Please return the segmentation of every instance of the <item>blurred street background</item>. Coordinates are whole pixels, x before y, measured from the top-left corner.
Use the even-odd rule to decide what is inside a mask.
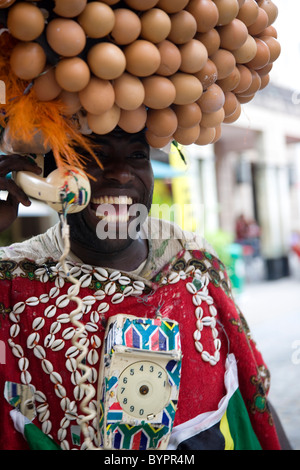
[[[193,145],[181,149],[187,163],[185,164],[174,146],[153,151],[152,160],[155,179],[155,188],[152,215],[173,220],[187,230],[199,231],[213,246],[227,268],[237,297],[237,301],[247,320],[253,335],[271,371],[271,400],[275,406],[294,449],[300,450],[300,41],[299,30],[300,2],[293,0],[274,0],[280,12],[274,24],[281,47],[281,54],[274,64],[270,74],[270,84],[256,94],[253,100],[243,105],[242,114],[236,122],[222,125],[222,137],[215,143],[201,147]],[[9,230],[0,236],[0,246],[25,239],[42,232],[57,221],[57,214],[44,204],[34,200],[30,208],[21,207],[19,217]],[[176,208],[170,212],[169,207]]]

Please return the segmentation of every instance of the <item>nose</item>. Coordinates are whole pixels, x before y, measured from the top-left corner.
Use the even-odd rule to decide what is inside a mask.
[[[133,175],[130,167],[124,162],[118,162],[118,164],[115,160],[111,165],[109,164],[104,166],[103,171],[103,175],[105,179],[109,180],[114,181],[122,185],[124,185],[132,181],[133,179]]]

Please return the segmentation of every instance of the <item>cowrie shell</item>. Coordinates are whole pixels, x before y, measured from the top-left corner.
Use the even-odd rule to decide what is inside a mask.
[[[20,326],[17,324],[13,324],[10,328],[10,336],[14,338],[19,335],[20,330]]]
[[[21,382],[26,385],[30,384],[31,380],[31,378],[32,378],[30,373],[26,370],[21,372]]]
[[[201,319],[203,315],[203,308],[199,306],[195,309],[195,312],[196,318],[201,320]]]
[[[57,308],[56,307],[55,305],[50,305],[44,310],[44,314],[46,318],[52,318],[56,313]]]
[[[69,271],[71,275],[75,277],[80,275],[81,271],[80,267],[76,266],[72,266],[74,267],[71,267]]]
[[[68,358],[75,357],[79,354],[79,351],[77,347],[76,346],[72,346],[69,348],[68,349],[65,354],[65,358],[66,357]]]
[[[19,345],[14,345],[12,348],[12,352],[15,357],[19,357],[19,358],[23,356],[24,356],[24,352],[22,347]]]
[[[145,284],[141,281],[134,281],[133,284],[134,289],[139,290],[143,290],[145,288]]]
[[[209,317],[207,316],[202,318],[202,322],[204,326],[210,326],[212,323],[212,319],[213,321],[212,317]]]
[[[106,281],[108,278],[108,272],[103,268],[95,268],[94,273],[95,278],[101,281]]]
[[[47,348],[51,347],[52,343],[53,344],[55,337],[53,334],[50,334],[46,335],[46,336],[44,340],[44,346]]]
[[[120,276],[118,280],[119,284],[123,285],[127,285],[130,284],[131,280],[126,276]]]
[[[59,441],[63,441],[65,438],[67,434],[67,430],[62,428],[61,427],[58,431],[57,436]]]
[[[105,287],[105,293],[108,295],[113,295],[115,293],[116,289],[116,284],[113,282],[108,282]]]
[[[56,303],[57,307],[61,308],[65,308],[69,303],[70,301],[67,295],[65,294],[63,295],[62,295],[56,299]]]
[[[27,339],[27,346],[29,349],[33,349],[38,343],[40,339],[40,335],[36,332],[34,332],[29,335]]]
[[[65,313],[63,314],[62,314],[57,317],[57,321],[61,323],[66,323],[70,322],[70,315],[66,313]]]
[[[46,353],[44,348],[40,345],[36,345],[33,350],[35,356],[40,359],[44,359],[46,357]]]
[[[52,363],[48,360],[47,359],[43,359],[41,362],[42,367],[45,373],[50,374],[53,372],[53,367]]]
[[[34,395],[36,401],[40,402],[44,402],[46,401],[46,397],[44,393],[40,391],[36,391]]]
[[[203,349],[203,348],[202,344],[196,341],[195,344],[195,346],[198,352],[202,353]]]
[[[121,293],[117,293],[115,294],[114,294],[111,300],[112,303],[115,304],[121,303],[124,299],[124,295]]]
[[[57,278],[56,276],[55,282],[55,286],[59,288],[62,288],[64,286],[65,282],[63,278],[64,277],[59,276]]]
[[[109,309],[109,304],[105,302],[104,302],[100,304],[99,305],[97,309],[99,313],[104,313],[108,311]]]
[[[47,294],[41,294],[39,298],[40,302],[43,303],[47,303],[49,300],[49,295]]]
[[[58,339],[56,340],[52,343],[51,348],[54,351],[58,351],[64,348],[65,343],[63,339]]]
[[[72,327],[68,327],[70,328],[66,328],[62,333],[62,335],[63,339],[67,340],[71,339],[74,335],[75,333],[75,329]]]
[[[66,359],[66,367],[68,371],[73,372],[77,369],[77,363],[76,359],[73,358],[73,357]]]
[[[92,365],[95,365],[99,359],[99,355],[97,351],[94,349],[93,349],[89,351],[87,358],[88,362]]]
[[[35,306],[39,304],[39,299],[37,297],[33,296],[29,298],[24,302],[28,305],[31,306]]]
[[[126,286],[124,290],[123,289],[123,293],[124,297],[130,295],[133,291],[133,287],[131,286]]]
[[[45,324],[45,319],[41,317],[38,317],[34,319],[32,325],[33,330],[37,330],[36,331],[42,328]]]
[[[55,393],[59,398],[63,398],[66,397],[66,390],[62,385],[58,383],[59,384],[55,384],[54,391],[55,389]]]
[[[210,356],[210,357],[209,361],[212,366],[216,365],[218,361],[217,360],[214,356]]]
[[[82,298],[82,301],[84,305],[90,305],[90,306],[94,304],[96,301],[95,297],[90,295],[88,296],[84,296],[86,297]]]
[[[62,429],[66,429],[70,424],[70,420],[68,419],[69,418],[63,417],[60,422],[60,426]]]
[[[217,310],[215,306],[214,305],[210,305],[209,307],[209,311],[212,316],[215,317],[217,314]]]
[[[206,362],[209,362],[210,360],[210,355],[207,351],[203,351],[201,354],[202,359]]]
[[[54,287],[50,289],[49,296],[50,298],[54,298],[58,295],[60,290],[59,289],[58,287]]]
[[[105,292],[104,291],[100,289],[101,290],[97,290],[94,294],[95,299],[101,301],[99,300],[103,300],[106,296]]]
[[[20,321],[20,316],[15,314],[12,312],[10,312],[9,317],[10,320],[15,323],[19,323]]]
[[[39,413],[39,421],[42,422],[47,421],[49,419],[50,415],[50,411],[48,409],[46,410],[42,411],[44,412]]]
[[[27,358],[23,357],[19,359],[18,364],[21,371],[27,370],[29,366],[29,360]]]
[[[19,314],[23,312],[25,308],[25,303],[23,302],[18,302],[18,303],[14,305],[12,310],[14,314]]]
[[[90,274],[86,274],[82,276],[79,280],[80,283],[82,288],[88,287],[91,283],[92,279],[92,276]]]
[[[91,338],[91,347],[94,348],[99,348],[101,345],[101,341],[99,337],[95,335],[92,335]]]
[[[73,385],[78,385],[80,382],[81,377],[82,377],[79,371],[78,370],[74,370],[76,371],[72,372],[71,377],[71,381]]]
[[[201,337],[201,334],[199,330],[195,330],[193,334],[194,340],[196,341],[200,341]]]
[[[50,327],[50,332],[51,334],[55,334],[60,331],[61,327],[61,323],[60,323],[56,321],[57,322],[53,322]]]
[[[45,402],[42,403],[36,407],[37,412],[40,413],[44,412],[45,411],[49,408],[49,404]]]
[[[55,384],[60,383],[61,385],[62,381],[62,378],[60,374],[54,371],[50,375],[50,380]]]
[[[180,274],[176,272],[174,272],[169,275],[168,280],[169,284],[173,284],[177,283],[180,279]]]
[[[83,264],[81,267],[82,272],[85,273],[89,273],[89,274],[93,272],[93,268],[92,266],[87,264]]]
[[[73,393],[74,394],[74,398],[79,401],[83,399],[84,393],[83,389],[78,385],[76,386],[75,387]]]
[[[200,296],[198,295],[200,294],[195,294],[194,296],[193,294],[192,301],[195,306],[200,306],[202,302],[202,300]]]
[[[196,294],[197,292],[197,290],[194,284],[190,282],[189,281],[186,285],[186,289],[192,294]]]
[[[47,436],[51,431],[52,427],[52,423],[48,420],[47,420],[42,423],[42,430]]]
[[[70,447],[68,441],[64,440],[63,440],[60,445],[61,449],[64,450],[70,450]]]
[[[90,315],[90,320],[94,323],[98,323],[100,318],[100,317],[97,311],[92,311]]]
[[[119,271],[115,271],[111,273],[109,277],[109,278],[111,281],[115,281],[119,279],[121,277],[121,273]]]
[[[68,397],[65,397],[61,399],[60,404],[61,407],[63,411],[66,411],[67,410],[69,406],[70,400]]]
[[[92,332],[94,332],[98,330],[98,326],[95,323],[89,322],[85,325],[87,326],[85,327],[87,331]]]
[[[68,288],[67,293],[69,298],[73,296],[77,296],[80,290],[80,285],[81,284],[77,283],[72,285]]]
[[[88,381],[91,383],[95,383],[97,380],[98,374],[96,369],[95,368],[91,368],[90,370],[90,374],[88,378]]]

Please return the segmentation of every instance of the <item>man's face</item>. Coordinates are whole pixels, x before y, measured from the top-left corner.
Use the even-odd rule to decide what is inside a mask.
[[[102,136],[97,136],[97,147],[95,152],[104,168],[102,170],[91,156],[86,162],[86,171],[91,177],[91,200],[89,205],[81,212],[77,214],[71,214],[68,218],[71,229],[71,238],[82,245],[97,251],[107,252],[120,251],[131,243],[136,235],[137,228],[145,219],[151,206],[153,190],[153,174],[150,159],[150,149],[145,139],[143,132],[135,134],[129,134],[118,131]],[[137,211],[141,208],[141,213]]]

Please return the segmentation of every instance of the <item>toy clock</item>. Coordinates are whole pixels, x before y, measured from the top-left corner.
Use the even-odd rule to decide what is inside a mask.
[[[166,449],[173,426],[178,399],[182,358],[178,323],[172,320],[160,318],[150,319],[119,314],[110,318],[107,326],[103,348],[99,379],[98,397],[99,403],[99,439],[104,449],[138,449],[142,450],[159,449]]]

